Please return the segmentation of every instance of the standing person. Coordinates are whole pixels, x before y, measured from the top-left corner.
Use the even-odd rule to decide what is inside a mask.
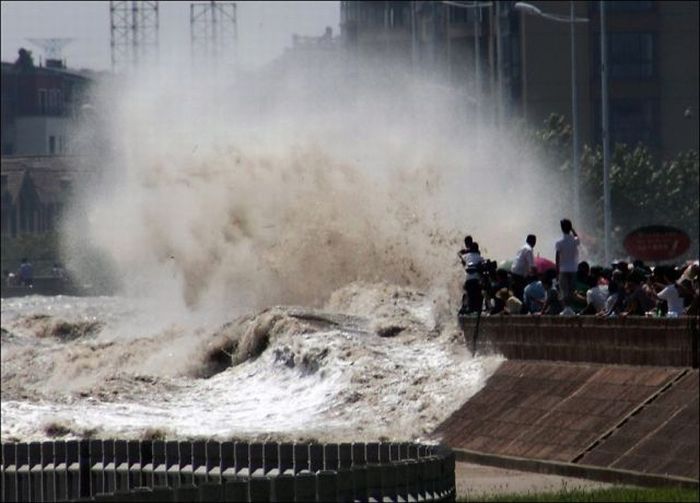
[[[534,254],[533,250],[536,243],[536,236],[530,233],[526,239],[526,243],[519,249],[514,260],[511,268],[512,288],[513,294],[522,301],[524,289],[527,282],[527,278],[533,276],[537,275],[534,259]]]
[[[481,311],[483,302],[483,296],[481,290],[481,265],[483,261],[479,251],[478,243],[474,242],[471,245],[471,250],[463,256],[463,262],[465,266],[466,276],[466,280],[464,286],[465,293],[462,302],[462,307],[459,314],[466,315],[473,313],[477,313]]]
[[[557,241],[555,245],[556,257],[556,266],[559,279],[559,286],[564,308],[561,314],[574,314],[571,306],[573,299],[576,276],[578,268],[579,248],[580,242],[570,220],[566,219],[561,219],[560,224],[563,235],[561,239]]]
[[[27,258],[23,258],[20,265],[19,270],[20,284],[24,286],[32,286],[33,282],[33,267]]]

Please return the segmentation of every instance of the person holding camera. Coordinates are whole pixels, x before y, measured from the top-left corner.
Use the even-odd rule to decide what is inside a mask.
[[[460,315],[468,315],[472,313],[480,313],[483,303],[483,297],[481,287],[481,272],[483,260],[480,254],[478,242],[471,242],[469,251],[461,256],[462,262],[465,268],[466,278],[464,285],[464,294],[462,300],[462,306],[459,312]]]
[[[572,307],[576,277],[578,265],[580,240],[572,225],[571,221],[567,219],[561,219],[560,224],[563,235],[555,244],[556,257],[555,261],[558,275],[560,292],[564,309],[561,314],[574,314]]]

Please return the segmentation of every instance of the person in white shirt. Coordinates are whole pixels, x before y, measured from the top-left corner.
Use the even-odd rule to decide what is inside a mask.
[[[480,312],[483,304],[483,296],[481,290],[481,265],[483,261],[479,251],[478,243],[473,242],[469,251],[463,257],[463,262],[466,274],[466,280],[464,286],[465,293],[463,297],[462,306],[459,315],[466,315]]]
[[[679,289],[679,286],[675,281],[667,286],[660,292],[656,295],[660,299],[666,301],[668,307],[667,316],[670,317],[678,317],[684,315],[684,305],[683,298]]]
[[[566,219],[561,219],[560,224],[563,235],[561,239],[557,241],[555,245],[556,257],[556,266],[559,279],[559,285],[562,301],[565,307],[570,307],[574,292],[574,288],[579,256],[578,250],[580,242],[570,220]]]
[[[513,262],[511,268],[511,289],[517,298],[523,301],[523,293],[528,277],[537,275],[534,259],[534,254],[533,250],[536,243],[536,236],[530,233],[526,239],[526,243],[519,249]]]

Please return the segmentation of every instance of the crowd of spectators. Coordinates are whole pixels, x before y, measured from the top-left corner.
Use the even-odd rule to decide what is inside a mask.
[[[578,237],[569,220],[561,220],[563,237],[555,245],[556,262],[549,268],[537,267],[534,255],[536,236],[528,235],[525,243],[518,251],[509,268],[486,268],[471,237],[465,238],[465,248],[458,252],[468,276],[460,315],[480,314],[495,315],[506,314],[529,315],[586,315],[604,317],[644,316],[655,317],[677,317],[700,314],[700,301],[699,266],[697,260],[675,265],[650,266],[640,261],[617,261],[607,266],[590,265],[585,261],[578,261]]]

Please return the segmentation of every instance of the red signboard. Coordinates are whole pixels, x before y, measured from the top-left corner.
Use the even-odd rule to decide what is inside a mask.
[[[688,250],[690,246],[690,239],[688,235],[681,230],[667,226],[654,225],[640,228],[633,231],[626,236],[623,243],[625,249],[633,258],[645,261],[655,262],[669,260],[673,259],[680,256]]]

